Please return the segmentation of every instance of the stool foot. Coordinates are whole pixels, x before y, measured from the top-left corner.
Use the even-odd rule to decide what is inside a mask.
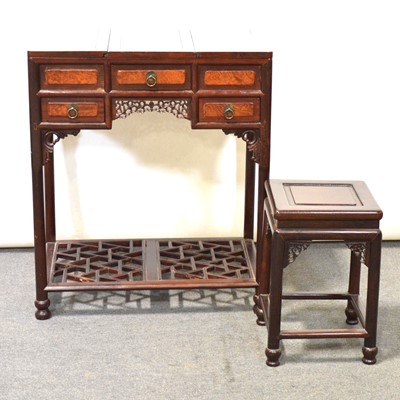
[[[279,349],[272,349],[266,348],[265,351],[267,358],[266,364],[269,366],[274,367],[276,367],[280,365],[280,363],[279,359],[281,355],[281,350]]]
[[[364,346],[362,349],[364,356],[362,360],[364,364],[371,365],[375,364],[376,362],[376,355],[378,351],[378,349],[377,347],[369,348]]]
[[[265,326],[265,322],[264,315],[262,308],[260,306],[260,298],[258,295],[254,295],[253,298],[254,303],[253,310],[257,318],[256,321],[257,325],[261,326]]]
[[[358,316],[356,312],[353,308],[348,307],[345,309],[346,319],[346,323],[350,325],[355,325],[359,323]]]
[[[48,307],[50,306],[50,302],[48,299],[42,301],[36,300],[35,303],[37,310],[35,314],[36,319],[41,320],[45,320],[50,318],[51,317],[51,313]]]

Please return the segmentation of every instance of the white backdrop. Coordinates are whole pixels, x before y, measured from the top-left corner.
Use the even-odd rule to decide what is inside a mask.
[[[274,52],[273,77],[271,178],[365,180],[385,214],[381,225],[385,239],[400,239],[400,214],[398,203],[397,175],[400,138],[400,55],[398,48],[400,30],[396,1],[271,1],[221,2],[204,0],[192,3],[187,1],[118,2],[92,1],[64,3],[49,1],[10,4],[2,12],[1,101],[0,163],[2,183],[0,201],[0,246],[28,246],[33,244],[26,50],[41,50],[80,49],[105,49],[109,27],[123,31],[140,50],[146,50],[151,42],[166,50],[177,50],[169,46],[179,31],[192,33],[195,50],[257,50]],[[69,138],[56,145],[57,201],[57,222],[59,238],[241,235],[244,146],[242,142],[219,131],[190,131],[189,122],[174,119],[171,115],[146,114],[115,121],[112,131],[83,131],[75,138]],[[181,34],[180,41],[183,50],[193,45],[191,35]]]

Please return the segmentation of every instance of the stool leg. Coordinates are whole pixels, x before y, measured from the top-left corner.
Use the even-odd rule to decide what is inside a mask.
[[[270,258],[271,236],[271,232],[268,226],[268,222],[265,213],[264,214],[262,228],[263,235],[262,236],[262,246],[259,247],[260,251],[257,253],[257,263],[256,278],[258,285],[254,299],[255,306],[254,304],[253,310],[257,317],[256,323],[261,326],[265,326],[265,321],[264,314],[262,308],[260,295],[269,293]]]
[[[278,366],[280,363],[279,359],[282,352],[279,347],[280,343],[281,311],[282,303],[282,293],[283,277],[285,246],[285,241],[275,232],[272,237],[270,274],[270,289],[268,306],[269,310],[268,326],[268,338],[267,347],[265,351],[267,358],[266,362],[268,366]]]
[[[368,259],[368,276],[367,291],[366,310],[365,329],[367,330],[368,334],[364,341],[363,354],[364,356],[362,360],[365,364],[371,365],[376,363],[376,355],[379,349],[376,347],[377,325],[379,290],[380,272],[381,248],[381,233],[379,232],[377,236],[370,244],[370,251]]]
[[[350,276],[349,277],[349,286],[348,293],[354,295],[359,295],[360,291],[360,283],[361,261],[361,254],[359,251],[351,250]],[[353,307],[351,302],[349,299],[345,312],[347,318],[346,323],[350,325],[354,325],[359,322],[357,314]]]

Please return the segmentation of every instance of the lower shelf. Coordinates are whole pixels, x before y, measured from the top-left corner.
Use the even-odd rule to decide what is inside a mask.
[[[201,239],[156,239],[59,241],[47,244],[47,258],[49,277],[46,291],[110,290],[202,288],[256,287],[255,270],[255,246],[252,240],[240,238],[203,238]]]

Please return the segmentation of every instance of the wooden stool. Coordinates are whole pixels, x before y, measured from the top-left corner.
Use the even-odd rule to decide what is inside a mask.
[[[257,278],[259,283],[258,299],[268,330],[268,342],[266,350],[267,366],[278,366],[281,353],[279,346],[282,339],[327,338],[364,338],[363,359],[364,364],[375,364],[377,351],[376,341],[381,248],[381,233],[379,229],[379,221],[383,215],[364,182],[357,181],[294,181],[270,180],[265,183],[267,197],[264,204],[263,247],[262,256]],[[314,241],[343,241],[351,251],[350,275],[348,293],[282,293],[283,277],[283,269]],[[311,300],[343,299],[347,301],[346,314],[348,324],[353,325],[360,323],[362,328],[311,330],[281,330],[281,313],[282,299]],[[361,262],[368,267],[366,307],[365,318],[360,309],[358,300],[360,291],[360,274]]]

